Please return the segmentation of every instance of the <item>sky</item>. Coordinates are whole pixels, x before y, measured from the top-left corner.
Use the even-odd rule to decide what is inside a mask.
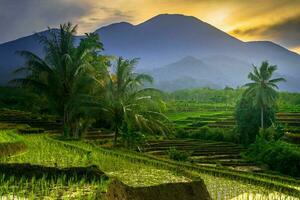
[[[70,21],[75,24],[79,24],[78,34],[82,34],[88,32],[92,32],[102,26],[117,22],[124,21],[134,24],[138,24],[154,16],[167,13],[172,14],[182,14],[196,17],[243,41],[264,40],[270,40],[300,54],[300,0],[81,0],[0,0],[0,43],[13,40],[20,37],[26,36],[39,31],[44,30],[48,27],[57,27],[59,24]]]

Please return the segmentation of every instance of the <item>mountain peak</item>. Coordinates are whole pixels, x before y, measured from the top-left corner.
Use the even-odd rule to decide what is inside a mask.
[[[144,22],[138,25],[138,26],[142,26],[152,24],[161,24],[165,25],[180,24],[184,24],[189,23],[187,24],[194,23],[204,23],[204,22],[197,18],[192,16],[189,16],[181,14],[162,14],[155,16]]]
[[[189,63],[196,62],[201,62],[201,60],[196,58],[192,56],[187,56],[183,58],[183,60],[182,58],[180,62],[191,62]]]
[[[117,22],[119,23],[114,23],[100,28],[95,31],[96,32],[100,32],[101,29],[113,29],[124,30],[133,28],[134,26],[133,24],[126,22]]]
[[[146,22],[148,21],[155,20],[172,19],[170,20],[178,19],[182,19],[180,20],[184,19],[193,20],[201,21],[201,20],[193,16],[191,16],[180,14],[171,14],[165,13],[167,14],[160,14],[153,17],[146,21]]]

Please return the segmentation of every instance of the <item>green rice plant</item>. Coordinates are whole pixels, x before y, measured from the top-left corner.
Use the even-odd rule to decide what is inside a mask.
[[[123,149],[115,149],[113,150],[100,148],[92,143],[86,143],[82,141],[62,141],[54,139],[44,135],[23,135],[25,144],[29,147],[25,154],[7,158],[6,162],[15,163],[13,162],[24,163],[41,164],[47,166],[55,166],[59,167],[96,165],[109,176],[118,178],[127,184],[133,186],[147,186],[173,182],[183,182],[200,179],[204,180],[213,199],[228,199],[232,198],[241,199],[253,199],[253,194],[258,199],[288,199],[295,200],[299,198],[300,184],[293,179],[262,174],[252,174],[245,172],[236,172],[225,168],[211,167],[173,161],[144,154],[127,151]],[[92,199],[97,191],[95,188],[90,190],[87,188],[94,188],[94,184],[87,184],[83,185],[84,180],[67,180],[63,177],[60,177],[60,181],[53,180],[49,181],[44,180],[39,184],[40,179],[22,180],[24,184],[18,185],[14,179],[10,177],[1,182],[0,195],[17,195],[21,197],[33,198],[35,194],[40,194],[40,196],[48,196],[49,199],[66,198],[72,199],[74,195],[78,199]],[[92,191],[87,196],[85,191]],[[267,194],[275,194],[272,196],[267,196]]]
[[[120,178],[122,181],[125,177],[126,183],[136,186],[139,185],[139,177],[141,177],[145,185],[150,184],[160,184],[162,180],[166,182],[171,182],[175,181],[179,182],[183,180],[183,176],[182,178],[167,170],[161,170],[151,166],[143,165],[137,165],[121,157],[114,157],[97,150],[92,146],[81,141],[75,141],[63,142],[48,138],[48,137],[40,135],[27,135],[29,136],[24,136],[26,144],[30,150],[25,154],[9,158],[7,158],[6,162],[13,163],[25,163],[38,164],[46,166],[64,167],[77,166],[86,166],[92,164],[96,165],[107,174],[111,174],[115,177]],[[161,177],[154,177],[148,174],[154,173],[156,171]],[[132,172],[132,176],[127,177],[128,172]],[[86,147],[79,149],[77,145]],[[143,173],[149,171],[152,173]],[[69,143],[74,145],[67,144]],[[137,172],[141,171],[141,173]]]
[[[139,153],[125,152],[123,151],[119,152],[115,150],[107,150],[98,148],[93,151],[105,153],[111,157],[125,158],[134,164],[139,166],[143,165],[147,165],[154,166],[161,169],[166,169],[170,171],[173,171],[179,175],[183,175],[192,179],[197,179],[202,178],[207,184],[208,188],[217,185],[219,190],[223,190],[217,194],[221,197],[217,199],[227,199],[226,196],[237,196],[246,193],[257,194],[258,197],[262,193],[266,194],[271,193],[276,193],[276,197],[284,198],[286,197],[292,199],[299,199],[300,195],[299,190],[300,192],[299,182],[288,178],[280,178],[273,176],[263,176],[265,175],[257,176],[254,174],[239,172],[233,172],[229,170],[224,170],[216,168],[202,167],[192,166],[188,164],[184,163],[180,163],[173,161],[169,161],[157,158],[143,154],[142,157]],[[94,149],[87,144],[79,143],[81,142],[75,144],[71,144],[77,146],[81,148]],[[232,186],[237,190],[230,190],[224,186],[226,186],[228,181],[232,181]],[[215,194],[214,190],[210,189],[210,193]],[[217,183],[224,183],[222,187]],[[236,193],[241,190],[244,193]],[[215,180],[210,182],[206,180]]]
[[[3,157],[8,156],[10,156],[14,154],[25,150],[26,148],[26,147],[22,139],[23,138],[16,134],[11,130],[0,130],[0,158],[3,159]]]
[[[107,181],[101,179],[99,180],[88,181],[88,182],[84,179],[78,179],[76,178],[67,180],[63,177],[57,177],[50,180],[43,178],[38,179],[34,177],[30,179],[26,179],[25,177],[17,178],[13,176],[7,177],[3,174],[0,174],[0,199],[94,199],[98,198],[106,191],[107,185]]]

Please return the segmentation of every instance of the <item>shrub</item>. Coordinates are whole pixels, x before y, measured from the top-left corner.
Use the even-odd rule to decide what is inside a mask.
[[[219,141],[236,142],[237,140],[237,136],[234,130],[230,129],[212,128],[207,127],[209,126],[204,126],[200,128],[199,127],[198,131],[193,132],[189,134],[189,137],[195,139],[199,139],[210,140]]]
[[[259,132],[260,137],[264,138],[265,140],[272,141],[276,141],[283,137],[284,135],[284,129],[281,125],[275,124],[272,125],[272,126],[266,129],[260,129]]]
[[[241,144],[248,145],[255,142],[256,136],[257,136],[259,132],[260,123],[260,117],[261,113],[260,108],[254,107],[253,104],[253,99],[249,98],[244,93],[242,97],[239,101],[236,106],[235,111],[235,116],[237,124],[236,130],[239,136],[239,141]],[[273,121],[275,121],[275,110],[272,108],[266,108],[265,110],[264,117],[264,121],[265,127],[267,127],[271,126]]]
[[[142,145],[145,141],[145,135],[138,131],[128,130],[121,133],[121,142],[123,146],[129,149],[132,149],[139,148],[139,145]]]
[[[210,133],[211,131],[209,127],[207,126],[203,126],[201,127],[196,131],[189,134],[189,138],[198,139],[207,139],[207,137]]]
[[[300,134],[291,133],[287,133],[286,136],[287,140],[293,143],[300,144]]]
[[[211,130],[210,135],[208,135],[208,139],[219,141],[224,141],[224,129],[216,128],[215,128]]]
[[[187,161],[190,155],[191,154],[185,151],[180,151],[175,148],[176,147],[171,147],[170,149],[169,147],[168,154],[169,158],[173,160],[180,161]]]
[[[45,130],[41,128],[34,128],[28,127],[30,128],[26,127],[28,128],[19,128],[18,131],[20,134],[33,134],[44,133]]]
[[[180,128],[176,130],[175,133],[175,137],[178,138],[187,138],[188,136],[187,132],[181,128]]]
[[[268,141],[262,137],[258,136],[254,144],[250,145],[249,151],[245,154],[246,158],[247,158],[258,163],[262,163],[267,164],[270,169],[278,171],[284,174],[293,176],[300,177],[299,171],[300,167],[300,149],[298,146],[281,141],[280,140],[276,141]]]

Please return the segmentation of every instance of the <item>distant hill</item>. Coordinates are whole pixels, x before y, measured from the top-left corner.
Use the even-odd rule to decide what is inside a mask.
[[[177,89],[201,87],[221,88],[229,85],[233,87],[239,86],[245,83],[245,81],[250,69],[250,64],[229,57],[223,56],[216,56],[204,58],[200,60],[195,58],[191,56],[188,56],[176,62],[157,69],[154,69],[150,71],[145,71],[155,77],[156,82],[155,86],[168,91],[172,91]]]
[[[251,64],[259,65],[264,60],[268,60],[271,64],[275,64],[279,66],[279,74],[287,77],[291,77],[292,81],[282,85],[281,89],[287,89],[291,91],[300,91],[300,86],[294,83],[300,82],[300,55],[290,51],[274,43],[266,41],[243,42],[212,26],[194,17],[174,14],[176,15],[163,14],[150,19],[143,23],[136,25],[124,22],[114,24],[100,28],[96,32],[100,34],[101,39],[105,46],[105,53],[131,58],[137,57],[141,59],[137,70],[149,72],[157,79],[157,85],[171,85],[173,89],[202,85],[202,83],[220,87],[242,85],[247,79],[247,74],[251,68]],[[14,51],[24,49],[31,50],[40,54],[42,49],[34,39],[33,35],[0,45],[0,73],[1,83],[5,83],[10,77],[11,71],[22,64],[22,60],[14,54]],[[179,83],[178,79],[183,82],[178,86],[175,82]],[[182,81],[189,79],[191,81]]]

